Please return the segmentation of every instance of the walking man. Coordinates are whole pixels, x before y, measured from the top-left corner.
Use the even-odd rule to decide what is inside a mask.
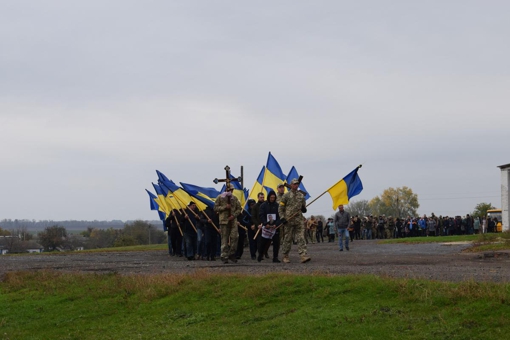
[[[344,237],[345,239],[345,247],[348,252],[349,250],[349,237],[348,228],[350,224],[350,217],[349,213],[345,211],[343,205],[338,205],[338,211],[334,217],[334,223],[336,228],[338,232],[339,240],[339,251],[343,251],[344,245]]]
[[[290,263],[289,255],[292,243],[292,235],[295,234],[296,239],[301,262],[302,264],[311,260],[311,259],[307,254],[307,248],[304,236],[304,217],[301,213],[306,213],[306,204],[304,195],[297,190],[300,183],[298,179],[293,179],[290,184],[291,190],[284,194],[279,205],[279,217],[284,219],[288,222],[285,226],[285,236],[282,250],[284,263]]]

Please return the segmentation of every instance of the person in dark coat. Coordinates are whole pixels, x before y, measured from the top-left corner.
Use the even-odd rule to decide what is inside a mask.
[[[183,229],[185,244],[185,255],[188,260],[193,260],[197,252],[197,231],[194,229],[199,227],[199,219],[191,212],[188,210],[192,210],[196,213],[198,213],[198,210],[194,202],[190,202],[188,206],[187,212],[184,217],[184,231]]]
[[[219,237],[219,233],[214,226],[219,227],[219,220],[218,216],[211,207],[207,206],[205,210],[201,214],[201,218],[200,220],[203,226],[204,231],[205,245],[205,256],[207,261],[216,261],[216,251]]]
[[[280,224],[280,218],[278,212],[279,207],[276,201],[276,194],[272,189],[268,195],[267,200],[260,206],[259,215],[259,219],[262,225],[260,235],[261,233],[261,238],[259,244],[258,258],[257,259],[260,263],[263,254],[266,254],[272,241],[273,244],[273,263],[279,263],[280,261],[278,257],[280,245],[280,241],[279,228],[275,228]]]

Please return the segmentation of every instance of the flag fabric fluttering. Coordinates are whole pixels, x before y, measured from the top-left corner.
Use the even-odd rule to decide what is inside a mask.
[[[294,166],[292,166],[292,167],[288,175],[287,174],[286,182],[289,183],[290,183],[292,179],[297,178],[299,178],[299,174]],[[301,190],[306,193],[305,198],[305,200],[307,200],[311,197],[310,196],[308,192],[304,186],[302,182],[301,182],[298,188],[300,190]]]
[[[157,195],[157,199],[156,201],[159,205],[160,210],[164,211],[167,217],[173,209],[179,209],[177,203],[171,194],[170,195],[168,191],[169,190],[164,187],[157,184],[152,183]]]
[[[176,199],[181,207],[181,208],[185,209],[192,200],[196,205],[199,210],[202,211],[206,208],[206,204],[199,200],[195,200],[184,190],[178,186],[171,180],[167,178],[164,174],[157,170],[156,170],[159,179],[158,182],[162,187],[166,187],[169,191]]]
[[[263,166],[258,176],[249,193],[249,199],[253,199],[257,202],[257,197],[260,192],[265,192],[264,188],[262,186],[263,179],[265,171],[265,166]]]
[[[165,212],[160,209],[159,205],[157,202],[158,197],[149,191],[150,190],[145,189],[148,194],[150,198],[150,209],[153,210],[157,210],[160,218],[160,220],[164,221],[165,220],[167,216]]]
[[[162,220],[168,217],[173,209],[186,209],[190,202],[194,201],[201,212],[208,207],[213,208],[216,199],[225,189],[224,185],[221,191],[211,187],[203,187],[191,184],[180,182],[181,188],[157,169],[158,183],[153,185],[156,192],[156,196],[146,189],[150,198],[151,210],[157,210]],[[299,173],[293,165],[287,177],[284,175],[279,164],[273,155],[269,152],[266,165],[263,166],[251,190],[242,187],[241,183],[237,181],[231,183],[234,187],[234,194],[239,200],[244,209],[248,210],[245,206],[248,199],[253,199],[257,202],[257,196],[261,192],[267,197],[268,192],[271,190],[277,191],[277,188],[280,183],[288,183],[295,178],[299,178]],[[360,165],[346,176],[327,190],[317,197],[311,202],[307,203],[307,207],[328,192],[331,196],[334,211],[340,205],[348,204],[350,199],[363,191],[363,186],[361,180],[358,175]],[[301,182],[298,189],[306,193],[305,199],[309,199],[310,195]],[[230,174],[231,179],[236,178]]]
[[[361,180],[358,175],[358,171],[361,166],[359,166],[351,172],[338,182],[326,191],[331,195],[333,206],[333,210],[336,210],[339,205],[344,205],[348,204],[350,199],[355,196],[359,194],[363,190],[363,186]]]
[[[264,177],[262,182],[268,193],[270,190],[274,190],[276,193],[278,184],[283,183],[287,177],[283,173],[280,166],[274,156],[269,151],[267,162],[266,164]]]
[[[204,203],[209,207],[214,208],[215,201],[220,192],[213,188],[208,188],[180,182],[181,185],[185,192],[186,192],[191,196],[196,199]]]
[[[172,210],[170,206],[169,207],[169,202],[167,202],[166,195],[163,191],[159,185],[152,183],[157,195],[155,201],[158,205],[160,210],[162,211],[168,216],[171,210]]]
[[[286,178],[282,171],[280,166],[272,154],[269,152],[266,166],[263,166],[249,194],[249,198],[257,201],[257,196],[261,191],[267,198],[267,194],[272,190],[276,192],[278,184],[285,182]]]

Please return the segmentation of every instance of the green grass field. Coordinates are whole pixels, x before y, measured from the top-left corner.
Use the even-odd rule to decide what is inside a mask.
[[[125,276],[110,274],[67,274],[52,272],[9,273],[0,284],[0,339],[343,339],[506,339],[510,333],[510,284],[475,283],[471,282],[456,284],[363,276],[344,276],[340,277],[284,275],[251,276],[235,275],[221,276],[207,272],[199,272],[192,275],[155,275]]]

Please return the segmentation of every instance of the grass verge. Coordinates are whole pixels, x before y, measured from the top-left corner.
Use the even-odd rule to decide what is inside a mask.
[[[90,253],[120,252],[139,251],[153,251],[168,250],[168,244],[155,244],[153,245],[146,245],[128,246],[122,247],[102,248],[92,249],[77,251],[67,251],[63,252],[57,251],[38,253],[24,253],[8,254],[3,256],[58,256],[62,255],[62,256],[71,254]]]
[[[473,242],[477,240],[478,235],[454,235],[450,236],[431,236],[429,237],[425,236],[421,237],[410,237],[394,239],[390,239],[380,240],[379,243],[383,244],[387,244],[402,243],[407,244],[430,243],[434,243],[457,242]]]
[[[497,233],[483,234],[477,235],[478,237],[473,243],[473,247],[469,248],[468,251],[476,252],[495,251],[503,251],[510,250],[510,231],[506,231],[501,233]]]
[[[356,339],[501,339],[510,333],[510,284],[482,283],[446,283],[415,280],[380,278],[372,276],[352,276],[332,277],[320,275],[307,276],[278,274],[262,276],[223,275],[202,271],[189,275],[142,275],[124,276],[113,274],[74,274],[43,271],[34,273],[19,272],[6,274],[0,286],[0,338],[5,339],[284,339],[333,339],[346,337]]]

